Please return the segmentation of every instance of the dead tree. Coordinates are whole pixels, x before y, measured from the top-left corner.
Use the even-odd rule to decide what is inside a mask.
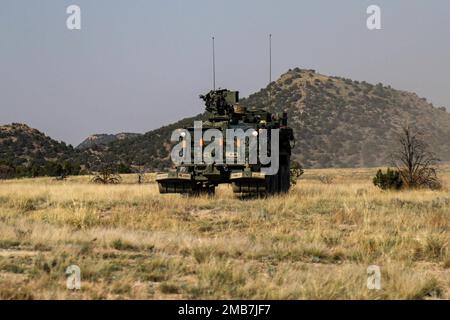
[[[303,175],[304,171],[302,167],[298,162],[294,161],[293,161],[291,165],[290,172],[290,184],[291,186],[295,186],[297,182],[298,179]]]
[[[420,131],[415,130],[409,125],[402,126],[402,130],[398,140],[398,150],[392,156],[393,163],[400,174],[404,187],[409,188],[427,187],[433,189],[438,189],[441,185],[437,175],[436,163],[440,160],[429,149],[423,138],[423,136]]]
[[[103,164],[98,172],[94,174],[94,177],[90,180],[95,183],[106,184],[119,184],[122,180],[120,175],[118,174],[116,169],[114,165],[110,164]]]
[[[325,175],[320,175],[318,178],[321,183],[326,184],[332,184],[334,180],[334,177],[333,176]]]

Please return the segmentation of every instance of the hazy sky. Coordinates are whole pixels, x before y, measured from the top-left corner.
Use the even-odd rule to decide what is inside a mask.
[[[322,73],[371,82],[389,84],[395,88],[416,92],[438,106],[450,107],[450,0],[444,0],[382,0],[309,1],[291,0],[171,0],[75,0],[71,1],[55,0],[0,0],[0,124],[24,122],[43,131],[54,138],[76,145],[91,133],[144,132],[180,118],[199,113],[204,109],[197,95],[211,89],[211,35],[216,36],[217,86],[240,90],[243,97],[265,86],[268,81],[268,65],[267,38],[269,33],[273,33],[273,79],[293,67],[312,68]],[[366,9],[371,3],[381,6],[382,30],[369,31],[366,27]],[[66,28],[66,7],[72,4],[81,6],[81,31],[71,31]]]

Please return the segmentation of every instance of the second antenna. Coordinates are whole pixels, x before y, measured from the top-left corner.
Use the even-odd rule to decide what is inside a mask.
[[[213,35],[212,40],[212,59],[213,75],[213,90],[217,89],[216,88],[215,77],[215,38]]]

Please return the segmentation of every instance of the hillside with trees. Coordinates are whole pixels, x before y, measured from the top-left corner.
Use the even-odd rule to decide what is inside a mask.
[[[54,140],[37,130],[29,127],[24,124],[14,123],[10,125],[0,126],[0,178],[23,177],[32,177],[48,175],[51,176],[76,175],[80,173],[81,169],[81,163],[85,161],[83,155],[76,151],[72,146],[65,143]]]
[[[243,101],[244,105],[257,107],[262,106],[273,112],[287,112],[290,120],[289,124],[295,129],[296,145],[294,149],[294,158],[308,168],[341,167],[366,167],[390,164],[390,153],[402,126],[407,123],[424,133],[427,141],[440,160],[450,161],[450,115],[444,107],[436,108],[424,98],[420,98],[414,93],[396,90],[380,83],[375,85],[338,77],[331,77],[319,74],[312,70],[302,70],[297,68],[286,73],[266,88],[250,96]]]
[[[249,107],[263,108],[275,113],[287,112],[289,117],[289,125],[294,128],[296,141],[292,157],[305,168],[346,167],[365,167],[389,165],[391,152],[403,125],[408,124],[422,132],[431,149],[441,161],[450,162],[450,115],[444,107],[436,108],[424,98],[419,97],[414,93],[394,89],[388,86],[323,75],[314,71],[296,68],[285,73],[280,78],[261,90],[241,100],[241,105]],[[194,120],[205,119],[207,115],[203,113],[142,134],[108,135],[93,135],[76,148],[46,137],[43,133],[22,124],[13,124],[0,127],[0,175],[4,177],[16,176],[59,175],[61,171],[73,174],[98,170],[106,163],[115,165],[123,172],[142,170],[163,170],[171,166],[170,155],[171,148],[170,137],[174,129],[192,126]]]
[[[296,68],[287,72],[267,87],[241,100],[241,104],[248,107],[264,108],[275,113],[287,112],[289,116],[289,125],[294,128],[296,141],[292,157],[306,168],[343,167],[364,167],[390,165],[390,154],[402,126],[407,123],[423,132],[432,150],[441,161],[450,161],[450,115],[444,107],[436,108],[424,98],[421,98],[414,93],[396,90],[380,83],[376,85],[338,77],[325,76],[314,71]],[[115,141],[102,148],[103,151],[131,165],[144,165],[154,170],[161,170],[169,166],[170,134],[174,129],[192,126],[194,120],[205,118],[207,114],[202,114],[148,132],[141,136],[123,141]]]

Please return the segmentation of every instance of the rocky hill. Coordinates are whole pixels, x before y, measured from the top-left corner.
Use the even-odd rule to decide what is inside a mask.
[[[65,160],[72,159],[76,153],[72,146],[68,146],[63,142],[56,141],[36,129],[31,128],[25,124],[13,123],[14,124],[0,126],[0,159],[3,161],[12,163],[16,165],[25,165],[36,159],[51,161]]]
[[[287,72],[267,87],[241,100],[241,104],[248,107],[264,108],[274,112],[287,112],[289,116],[289,125],[295,129],[296,142],[292,157],[306,168],[335,167],[363,167],[388,165],[390,154],[397,139],[397,134],[402,124],[409,123],[424,133],[431,148],[442,161],[450,162],[450,114],[443,108],[437,108],[414,93],[396,90],[388,86],[323,75],[311,70],[295,69]],[[79,163],[85,168],[92,168],[105,161],[131,166],[143,166],[153,170],[161,170],[171,166],[169,138],[174,129],[192,126],[194,120],[206,118],[206,114],[200,114],[143,134],[93,135],[87,139],[75,149],[62,142],[55,141],[36,130],[21,124],[15,124],[0,127],[0,155],[3,162],[25,165],[40,159],[47,161],[70,161]]]
[[[104,145],[106,145],[112,142],[117,141],[128,139],[136,138],[142,135],[138,133],[120,133],[118,134],[94,134],[85,139],[83,142],[79,144],[76,148],[81,150],[85,149],[92,148],[95,146]]]
[[[396,90],[388,86],[323,75],[311,70],[304,70],[297,68],[287,72],[267,87],[241,100],[241,104],[248,107],[264,108],[274,112],[287,112],[289,116],[289,124],[295,129],[296,143],[292,157],[306,168],[337,167],[362,167],[388,165],[390,161],[389,156],[397,139],[399,128],[406,123],[410,123],[423,132],[432,149],[442,161],[450,161],[450,114],[443,108],[436,108],[424,98],[419,97],[414,93]],[[154,169],[162,169],[170,165],[169,152],[169,140],[172,130],[188,126],[205,115],[198,115],[146,133],[144,135],[125,141],[115,141],[104,147],[103,151],[128,163],[135,164],[144,164]]]
[[[70,145],[55,140],[47,136],[43,133],[24,124],[16,123],[0,126],[0,178],[28,176],[55,175],[61,175],[64,171],[68,174],[78,174],[81,168],[80,164],[87,161],[85,154],[78,152]]]
[[[132,166],[144,166],[154,170],[161,170],[171,166],[170,153],[171,148],[170,137],[173,131],[177,129],[192,126],[194,121],[200,119],[204,119],[205,115],[200,114],[193,117],[183,119],[175,123],[148,132],[138,137],[131,139],[116,141],[104,146],[94,149],[110,159],[113,159],[117,162],[121,161]]]
[[[343,78],[321,75],[312,70],[302,70],[297,68],[286,73],[278,80],[259,92],[249,96],[243,103],[248,106],[264,106],[269,110],[276,112],[284,111],[289,114],[290,124],[295,130],[297,142],[294,151],[294,157],[307,168],[330,167],[363,167],[384,165],[389,164],[389,156],[396,140],[399,128],[407,122],[423,132],[428,143],[441,160],[450,161],[450,114],[443,108],[436,108],[424,98],[420,98],[414,93],[396,90],[380,83],[375,85]],[[272,98],[268,101],[269,92]]]

